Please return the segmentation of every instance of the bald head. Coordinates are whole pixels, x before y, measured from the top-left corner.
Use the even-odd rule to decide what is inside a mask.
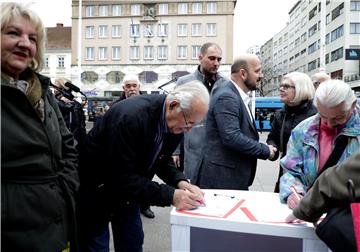
[[[261,69],[261,62],[258,56],[253,54],[244,54],[237,57],[231,67],[231,78],[246,94],[248,91],[257,90],[257,84],[263,77]]]
[[[329,75],[324,72],[319,72],[312,75],[311,79],[315,88],[316,90],[320,84],[321,83],[331,79]]]

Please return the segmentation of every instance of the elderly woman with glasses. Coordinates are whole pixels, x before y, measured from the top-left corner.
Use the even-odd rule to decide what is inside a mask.
[[[312,102],[315,91],[313,84],[309,76],[300,72],[291,72],[283,77],[280,87],[280,99],[285,105],[282,109],[276,112],[275,115],[270,132],[267,139],[267,143],[276,147],[278,151],[272,161],[277,160],[281,152],[281,157],[286,156],[286,148],[292,129],[305,119],[315,114],[317,111]],[[279,180],[283,173],[281,166],[279,172],[278,179],[276,183],[274,191],[279,193]]]
[[[66,126],[54,97],[49,89],[50,79],[37,73],[42,69],[45,35],[44,27],[39,17],[19,4],[13,3],[3,3],[0,10],[1,24],[1,145],[2,152],[1,167],[1,251],[61,251],[67,248],[74,232],[75,201],[75,194],[78,186],[77,165],[77,155],[74,145],[74,139]]]
[[[327,168],[340,163],[349,157],[360,148],[360,119],[356,96],[350,86],[346,83],[340,80],[328,80],[319,86],[314,97],[314,105],[317,107],[318,113],[306,119],[293,129],[287,148],[287,155],[280,160],[280,164],[286,171],[280,180],[280,200],[288,205],[291,209],[295,208],[302,197],[310,188],[321,172]]]

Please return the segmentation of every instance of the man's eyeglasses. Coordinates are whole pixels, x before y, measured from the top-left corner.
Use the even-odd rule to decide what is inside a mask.
[[[287,84],[282,84],[278,87],[281,88],[285,90],[289,89],[290,88],[294,88],[295,90],[295,86]]]
[[[181,108],[180,106],[181,110],[184,120],[185,124],[184,128],[192,128],[193,125],[188,123],[188,121],[187,121],[185,113],[182,107]]]
[[[188,129],[195,128],[203,126],[203,124],[199,123],[189,123],[187,119],[186,120],[186,115],[182,107],[181,108],[180,106],[181,110],[185,124],[184,128]]]

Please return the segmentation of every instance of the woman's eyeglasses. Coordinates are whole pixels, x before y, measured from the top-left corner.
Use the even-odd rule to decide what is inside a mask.
[[[294,88],[295,90],[295,86],[287,84],[282,84],[278,87],[281,88],[285,90],[289,89],[290,88]]]

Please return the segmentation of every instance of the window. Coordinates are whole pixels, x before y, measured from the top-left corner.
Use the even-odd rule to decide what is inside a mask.
[[[177,58],[180,59],[186,59],[187,57],[187,46],[178,46],[177,49]]]
[[[350,34],[360,34],[360,23],[350,23]]]
[[[95,30],[94,26],[86,26],[85,31],[85,38],[90,39],[88,38],[93,38],[95,37],[95,33],[94,32]]]
[[[159,46],[158,49],[158,59],[159,59],[163,60],[168,58],[168,47],[166,46]]]
[[[328,64],[329,62],[329,53],[325,55],[325,63]]]
[[[131,24],[130,27],[130,37],[139,37],[140,35],[140,25],[138,24]]]
[[[131,6],[131,15],[139,16],[140,14],[140,5],[138,4],[134,4],[132,5]]]
[[[341,58],[343,58],[343,47],[340,48],[336,50],[331,52],[331,62],[335,61]]]
[[[109,28],[105,25],[100,25],[99,28],[99,36],[100,38],[104,38],[108,37],[108,29],[106,28]]]
[[[207,36],[216,36],[216,23],[208,23],[207,26]]]
[[[314,60],[308,63],[308,71],[311,71],[317,68],[317,60]]]
[[[186,14],[188,13],[187,6],[188,8],[187,3],[178,3],[178,14]]]
[[[192,36],[201,36],[201,24],[199,23],[194,23],[196,24],[192,24]]]
[[[317,29],[317,24],[314,24],[308,31],[308,36],[310,37],[316,33]]]
[[[131,60],[135,60],[139,59],[140,55],[140,50],[139,46],[130,46],[130,58]]]
[[[309,13],[309,20],[311,20],[317,13],[317,6],[315,6]]]
[[[106,60],[108,58],[107,53],[107,47],[99,47],[99,60]]]
[[[108,6],[106,5],[100,5],[99,8],[99,16],[108,16]]]
[[[144,37],[153,37],[154,35],[154,26],[149,24],[145,26],[144,27]]]
[[[121,5],[113,5],[112,8],[112,16],[121,16],[121,10],[122,12]]]
[[[112,28],[112,37],[121,37],[121,25],[113,25]]]
[[[84,14],[88,17],[91,17],[95,15],[95,6],[86,6],[85,11],[86,13]]]
[[[153,59],[154,57],[153,53],[154,47],[152,46],[144,46],[144,59]]]
[[[209,2],[211,3],[207,3],[207,13],[210,14],[216,14],[217,12],[217,6],[216,2]]]
[[[158,36],[163,37],[168,36],[168,24],[159,24],[158,29]]]
[[[302,43],[306,41],[306,34],[307,36],[306,32],[302,34],[300,40],[301,44]]]
[[[112,47],[112,59],[115,60],[120,60],[121,58],[121,47]]]
[[[178,24],[178,36],[187,36],[187,24]]]
[[[94,60],[94,48],[92,47],[86,47],[86,60]]]
[[[343,36],[344,31],[343,26],[342,24],[341,26],[331,32],[331,42],[342,36]]]
[[[326,25],[330,23],[331,22],[330,15],[331,14],[327,14],[326,17]]]
[[[342,14],[344,10],[344,3],[342,3],[332,11],[332,20],[336,19],[336,18]]]
[[[192,6],[192,14],[201,14],[202,12],[202,3],[193,3]]]
[[[158,13],[159,11],[159,15],[167,15],[168,13],[168,4],[159,4],[158,9],[159,9]]]
[[[196,46],[192,46],[192,59],[197,59],[199,54],[200,54],[200,52],[201,46],[195,45]]]
[[[360,11],[360,1],[351,1],[350,4],[350,10],[353,11]]]
[[[320,43],[319,45],[318,41],[315,42],[308,47],[308,53],[309,55],[316,51],[320,48]]]
[[[58,64],[57,63],[57,68],[64,68],[65,66],[65,57],[63,56],[57,56],[57,60]]]
[[[325,40],[325,44],[329,44],[330,42],[330,34],[328,34],[330,33],[326,34]]]

